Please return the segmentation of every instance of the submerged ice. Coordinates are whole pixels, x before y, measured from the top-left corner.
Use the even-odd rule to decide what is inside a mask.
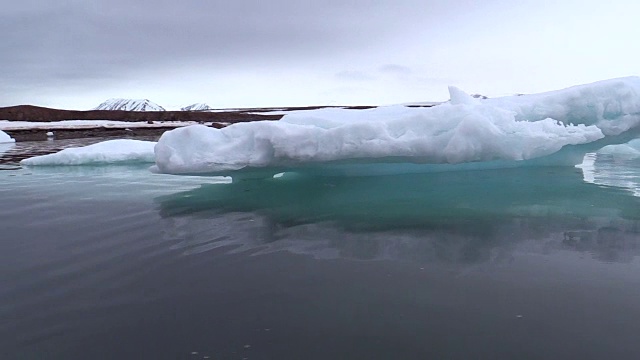
[[[599,82],[546,93],[481,100],[473,98],[457,88],[450,88],[451,99],[448,103],[428,108],[393,106],[362,110],[336,109],[323,109],[288,115],[279,121],[267,121],[235,124],[222,129],[216,129],[195,125],[166,132],[155,147],[155,160],[158,171],[169,173],[199,173],[220,174],[243,170],[273,168],[283,170],[337,163],[384,163],[451,164],[494,162],[522,162],[526,160],[547,158],[566,165],[579,163],[585,153],[596,150],[606,145],[627,142],[640,133],[640,78],[630,77]]]

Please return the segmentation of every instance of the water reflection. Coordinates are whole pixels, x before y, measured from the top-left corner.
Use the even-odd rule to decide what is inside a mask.
[[[619,227],[611,226],[606,226],[593,230],[568,231],[564,233],[562,244],[564,248],[594,254],[595,257],[601,260],[611,262],[631,262],[636,256],[640,255],[640,227],[638,223],[628,226],[623,226]]]
[[[616,187],[628,190],[635,196],[640,197],[640,156],[635,153],[590,153],[585,156],[583,163],[579,166],[583,172],[584,181],[590,183],[599,185]]]
[[[9,152],[11,149],[15,147],[15,143],[0,143],[0,159],[2,159],[5,153]],[[0,170],[13,168],[10,166],[8,166],[4,165],[4,167],[1,160],[0,162]]]
[[[12,143],[6,142],[8,143],[0,143],[0,155],[1,155],[12,148],[15,147],[15,143],[11,142]]]
[[[541,254],[566,250],[586,252],[603,261],[629,261],[639,255],[640,235],[640,198],[631,196],[623,190],[584,183],[579,170],[567,168],[538,168],[446,173],[344,178],[287,176],[277,179],[211,185],[156,198],[165,221],[165,235],[176,242],[174,248],[188,255],[223,248],[231,252],[269,253],[283,250],[324,259],[344,258],[363,260],[378,260],[389,259],[422,262],[469,264],[511,261],[514,252],[522,251]]]
[[[383,231],[349,231],[331,223],[307,224],[291,226],[284,226],[258,214],[234,213],[207,218],[179,217],[165,223],[165,239],[176,242],[172,249],[180,251],[187,256],[225,247],[229,253],[250,252],[253,256],[282,251],[313,256],[317,259],[398,260],[424,263],[475,264],[489,262],[498,264],[512,261],[514,252],[545,254],[566,250],[590,253],[597,259],[610,262],[629,262],[640,254],[640,227],[638,222],[630,222],[616,228],[578,221],[550,225],[546,219],[514,219],[495,224],[492,228],[476,233],[452,228],[416,229],[399,229]]]

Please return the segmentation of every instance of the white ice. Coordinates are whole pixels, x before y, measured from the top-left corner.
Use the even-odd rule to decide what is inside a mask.
[[[53,154],[38,156],[26,159],[21,161],[22,165],[34,166],[39,165],[79,165],[102,164],[127,163],[154,163],[154,148],[156,142],[124,139],[106,141],[83,147],[65,149]]]
[[[16,141],[10,136],[6,133],[4,131],[0,130],[0,143],[12,143]]]
[[[113,129],[136,128],[176,127],[192,125],[197,124],[197,122],[161,121],[155,121],[150,124],[146,122],[132,122],[105,120],[69,120],[50,122],[15,121],[0,120],[0,130],[13,130],[36,129],[48,129],[52,130],[69,129],[81,129],[104,128]],[[212,124],[209,122],[204,125]]]
[[[448,164],[495,161],[518,161],[538,158],[553,154],[567,146],[593,143],[602,146],[616,142],[624,142],[623,135],[638,130],[640,122],[640,78],[632,77],[604,81],[536,95],[515,96],[483,100],[474,98],[455,88],[450,88],[451,102],[428,108],[412,108],[401,106],[392,106],[363,110],[353,110],[329,108],[287,115],[280,121],[266,121],[234,124],[220,130],[195,125],[166,132],[155,147],[156,164],[159,171],[169,173],[219,173],[251,168],[279,167],[283,168],[304,166],[315,163],[338,162]]]

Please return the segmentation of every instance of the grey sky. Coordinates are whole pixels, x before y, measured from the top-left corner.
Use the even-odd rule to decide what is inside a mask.
[[[635,1],[522,1],[420,0],[373,1],[353,0],[298,1],[290,0],[193,0],[189,1],[145,0],[22,0],[2,5],[0,18],[0,106],[30,103],[47,106],[84,109],[93,107],[108,97],[147,98],[169,108],[196,102],[206,102],[215,107],[302,105],[307,104],[381,104],[446,98],[446,85],[457,85],[471,92],[492,95],[545,90],[612,77],[639,74],[640,59],[635,43],[640,33],[634,17],[640,7]]]

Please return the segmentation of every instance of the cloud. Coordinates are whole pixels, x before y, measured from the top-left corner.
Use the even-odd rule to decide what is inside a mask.
[[[347,4],[337,1],[314,3],[290,1],[194,1],[188,2],[139,0],[135,1],[111,0],[89,1],[85,3],[66,1],[67,6],[51,7],[48,0],[40,2],[44,7],[37,9],[35,0],[29,0],[30,6],[0,14],[0,30],[4,36],[0,40],[0,67],[10,69],[24,79],[37,72],[38,77],[49,73],[54,79],[59,74],[78,69],[81,78],[84,70],[101,73],[169,64],[174,65],[187,64],[191,61],[205,61],[218,66],[242,63],[248,64],[293,61],[356,49],[368,43],[371,36],[382,35],[387,31],[376,26],[376,6],[362,6],[370,2],[360,0],[352,1]]]
[[[187,2],[170,0],[20,0],[5,2],[0,16],[0,106],[22,103],[46,103],[54,106],[58,99],[91,102],[107,93],[109,97],[135,96],[161,98],[177,102],[193,102],[186,95],[209,93],[231,101],[229,94],[235,94],[235,104],[266,99],[266,94],[281,94],[278,103],[286,104],[296,97],[302,102],[317,103],[322,98],[312,96],[334,87],[358,85],[380,86],[379,98],[394,99],[402,97],[440,95],[430,89],[437,81],[421,81],[436,74],[438,78],[455,80],[455,84],[491,95],[495,93],[530,92],[604,78],[637,73],[638,53],[631,45],[635,28],[631,3],[586,1],[577,8],[575,0],[560,0],[543,7],[531,0],[508,3],[491,0],[476,2],[469,0],[398,0],[394,1],[350,0],[303,1],[293,0],[191,0]],[[218,93],[221,86],[226,86],[224,94]],[[300,93],[310,94],[302,100]]]
[[[335,77],[340,80],[353,81],[370,81],[375,80],[375,77],[367,73],[362,71],[350,70],[344,70],[346,71],[341,71],[335,74]]]
[[[0,17],[0,66],[0,93],[14,92],[9,96],[5,96],[0,102],[41,91],[42,87],[60,88],[70,86],[102,87],[139,76],[154,74],[161,76],[190,67],[205,67],[221,72],[231,69],[259,69],[266,72],[275,67],[285,68],[290,65],[311,67],[320,62],[329,63],[338,58],[367,51],[377,43],[402,31],[402,23],[394,20],[411,13],[418,0],[400,0],[393,4],[378,3],[367,0],[304,2],[289,0],[258,1],[254,0],[219,1],[197,0],[186,2],[162,0],[62,0],[54,2],[47,0],[22,0],[4,5]],[[380,27],[381,21],[398,25]]]
[[[381,73],[394,75],[399,76],[408,76],[412,74],[413,73],[412,69],[406,66],[395,64],[387,64],[380,67],[379,70]]]

